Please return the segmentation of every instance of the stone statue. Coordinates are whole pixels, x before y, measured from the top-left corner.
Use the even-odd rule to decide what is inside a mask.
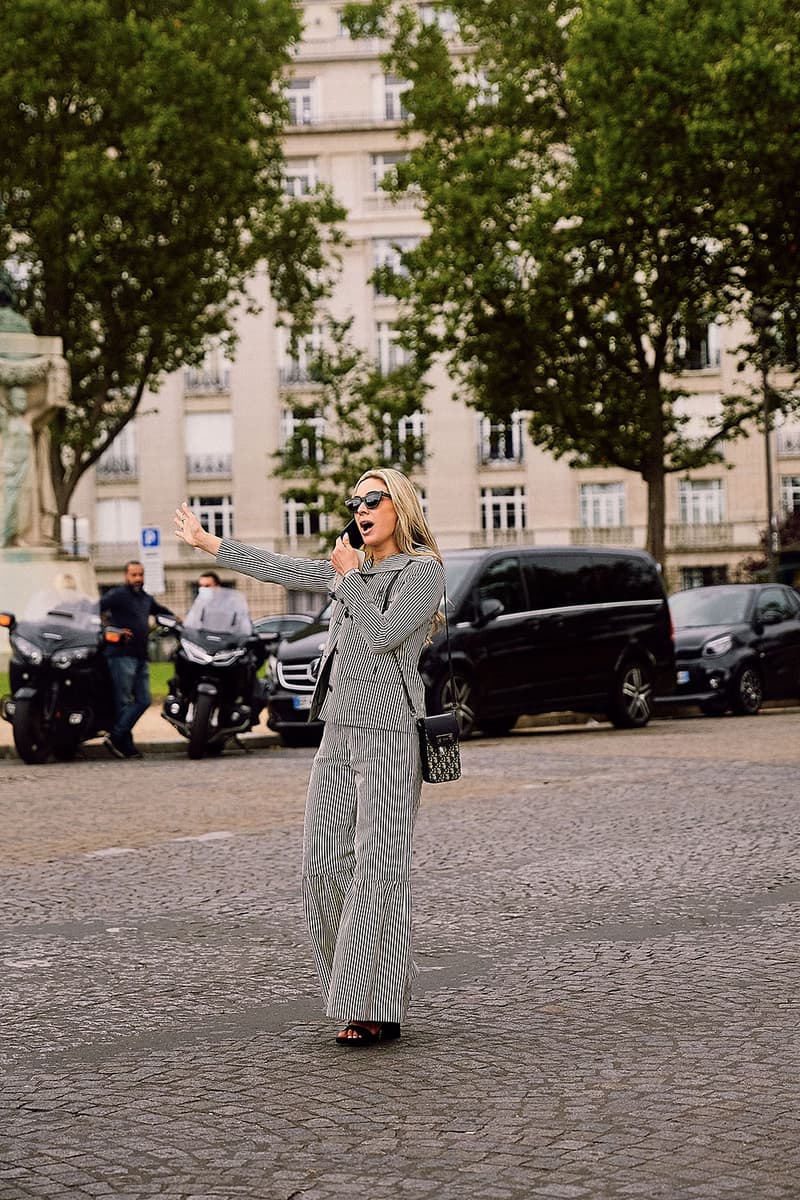
[[[2,474],[2,513],[0,517],[0,547],[54,545],[53,523],[57,508],[52,486],[49,459],[49,426],[57,412],[68,403],[70,389],[69,368],[61,353],[61,338],[35,337],[27,319],[13,309],[13,286],[7,272],[0,270],[0,426]]]

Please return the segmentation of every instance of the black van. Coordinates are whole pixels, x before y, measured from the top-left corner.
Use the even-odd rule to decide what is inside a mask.
[[[601,548],[517,547],[444,552],[454,685],[451,696],[446,640],[442,629],[424,650],[420,662],[429,713],[440,711],[454,698],[463,737],[479,729],[492,736],[507,733],[521,715],[568,710],[603,715],[619,728],[643,727],[651,719],[654,694],[665,695],[675,690],[675,669],[670,617],[663,583],[656,562],[645,552]],[[324,609],[316,624],[281,643],[271,672],[268,724],[288,743],[310,740],[322,727],[306,722],[316,667],[325,639],[328,612]]]

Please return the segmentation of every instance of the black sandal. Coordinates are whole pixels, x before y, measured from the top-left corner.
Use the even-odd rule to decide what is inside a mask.
[[[378,1023],[378,1029],[375,1033],[365,1024],[358,1022],[350,1022],[337,1036],[335,1040],[338,1045],[357,1047],[369,1046],[379,1042],[398,1039],[401,1035],[401,1028],[398,1023],[388,1022]],[[346,1036],[354,1032],[357,1036]]]

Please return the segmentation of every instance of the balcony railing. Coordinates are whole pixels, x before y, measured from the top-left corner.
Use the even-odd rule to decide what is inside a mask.
[[[319,371],[313,367],[296,365],[291,365],[279,368],[279,384],[283,387],[288,387],[300,385],[320,385]]]
[[[469,544],[473,547],[482,547],[526,544],[527,545],[534,545],[535,539],[533,531],[525,529],[493,529],[489,530],[474,531],[469,534]]]
[[[203,454],[187,454],[185,458],[186,474],[188,479],[197,478],[205,478],[230,477],[232,473],[232,453],[205,453]]]
[[[138,477],[138,463],[135,457],[117,456],[109,458],[104,456],[95,464],[96,476],[99,481],[135,481]]]
[[[187,368],[184,373],[184,388],[186,392],[213,392],[228,391],[230,387],[230,369],[210,370]]]
[[[634,532],[633,527],[620,525],[618,526],[579,527],[570,530],[570,540],[572,545],[580,546],[603,545],[632,545],[634,541]]]
[[[733,539],[733,525],[727,521],[716,523],[680,524],[668,525],[667,538],[669,547],[674,550],[703,549],[713,549],[732,545]]]

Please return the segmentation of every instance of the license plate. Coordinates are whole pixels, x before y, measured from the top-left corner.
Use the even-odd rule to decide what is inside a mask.
[[[310,710],[312,700],[312,696],[310,695],[295,695],[293,698],[293,706],[295,710]]]
[[[679,670],[677,673],[677,685],[679,686],[687,684],[690,682],[690,672],[687,670]]]

